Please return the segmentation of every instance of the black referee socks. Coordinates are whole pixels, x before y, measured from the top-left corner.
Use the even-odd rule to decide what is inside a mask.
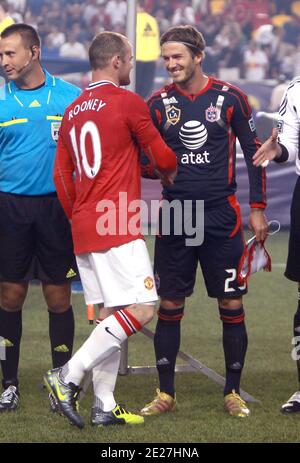
[[[55,313],[48,310],[49,314],[49,335],[50,339],[51,349],[53,368],[59,367],[65,364],[71,358],[72,354],[74,335],[75,328],[74,317],[72,306],[70,306],[66,312],[60,313]]]
[[[1,360],[1,364],[3,377],[2,383],[4,390],[10,385],[18,386],[18,370],[20,350],[20,345],[22,333],[22,311],[12,312],[7,311],[0,308],[0,337],[2,338],[0,343],[1,349],[1,358],[5,357],[5,360]]]

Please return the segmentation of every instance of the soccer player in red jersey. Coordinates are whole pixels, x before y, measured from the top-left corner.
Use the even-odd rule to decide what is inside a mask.
[[[68,417],[70,422],[81,428],[84,423],[76,408],[80,382],[96,366],[102,377],[102,383],[109,385],[100,391],[98,403],[94,404],[92,411],[92,425],[124,424],[141,424],[144,420],[142,416],[132,414],[116,404],[113,394],[119,363],[120,344],[152,319],[157,296],[149,257],[141,231],[139,213],[141,194],[139,151],[140,147],[147,153],[167,184],[171,184],[175,175],[177,162],[175,154],[164,142],[151,120],[149,109],[141,97],[120,87],[130,83],[129,75],[132,68],[132,49],[126,37],[112,32],[102,32],[94,39],[90,47],[89,54],[92,71],[92,84],[66,109],[61,128],[54,171],[54,177],[59,199],[72,225],[74,247],[83,287],[86,304],[103,304],[108,308],[116,308],[115,312],[98,325],[83,345],[63,368],[51,370],[45,375],[45,383],[55,398],[62,414]]]
[[[239,264],[245,250],[241,221],[240,208],[235,195],[237,185],[235,176],[236,138],[239,139],[247,166],[250,186],[250,212],[249,224],[258,241],[265,240],[268,228],[264,212],[266,206],[265,189],[265,169],[254,169],[252,158],[260,144],[257,138],[255,127],[247,97],[241,90],[227,83],[205,75],[202,70],[205,42],[201,33],[192,26],[177,26],[166,31],[161,38],[162,55],[166,69],[173,81],[152,96],[148,102],[153,120],[168,145],[176,152],[178,164],[178,174],[172,186],[165,185],[163,191],[164,202],[179,201],[183,203],[191,202],[191,222],[197,223],[197,206],[202,202],[204,209],[203,241],[187,245],[187,233],[160,234],[156,237],[154,271],[158,284],[158,293],[161,298],[154,343],[160,387],[154,400],[142,409],[142,415],[156,415],[173,410],[176,404],[175,391],[175,365],[180,343],[180,324],[184,311],[185,298],[192,294],[196,279],[196,270],[200,262],[208,295],[217,299],[220,316],[223,324],[223,342],[226,370],[226,382],[224,390],[225,409],[231,416],[246,417],[251,413],[239,394],[240,381],[247,348],[247,338],[242,297],[248,291],[245,283],[237,280]]]

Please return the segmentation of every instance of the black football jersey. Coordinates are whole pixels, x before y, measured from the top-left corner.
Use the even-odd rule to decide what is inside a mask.
[[[265,190],[265,169],[254,167],[252,163],[252,157],[260,145],[256,132],[251,110],[246,95],[239,89],[225,82],[210,77],[206,86],[202,91],[194,95],[188,95],[184,93],[174,84],[166,86],[151,96],[148,102],[153,121],[167,143],[177,155],[178,165],[178,173],[173,186],[163,188],[163,196],[167,199],[199,199],[204,200],[207,206],[219,202],[236,192],[236,136],[241,144],[248,170],[250,189],[250,203],[252,207],[265,207],[266,203]]]

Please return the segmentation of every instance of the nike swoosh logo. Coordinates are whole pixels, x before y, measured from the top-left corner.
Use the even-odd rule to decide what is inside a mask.
[[[109,327],[105,327],[106,332],[115,338],[120,342],[122,341],[110,331]]]
[[[55,389],[59,400],[61,401],[65,401],[66,397],[66,394],[62,394],[60,391],[59,384],[58,385],[58,381],[56,378],[55,383]]]

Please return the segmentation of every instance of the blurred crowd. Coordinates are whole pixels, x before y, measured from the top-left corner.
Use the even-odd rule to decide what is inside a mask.
[[[146,11],[156,18],[161,33],[171,26],[181,24],[193,24],[203,33],[207,44],[204,71],[222,79],[235,80],[242,78],[258,81],[262,79],[284,77],[289,80],[300,73],[300,1],[279,0],[144,0]],[[81,58],[86,58],[88,44],[95,34],[103,30],[112,30],[125,33],[127,2],[123,0],[80,0],[37,0],[6,0],[9,6],[8,14],[17,22],[23,21],[37,28],[42,38],[43,54]]]

